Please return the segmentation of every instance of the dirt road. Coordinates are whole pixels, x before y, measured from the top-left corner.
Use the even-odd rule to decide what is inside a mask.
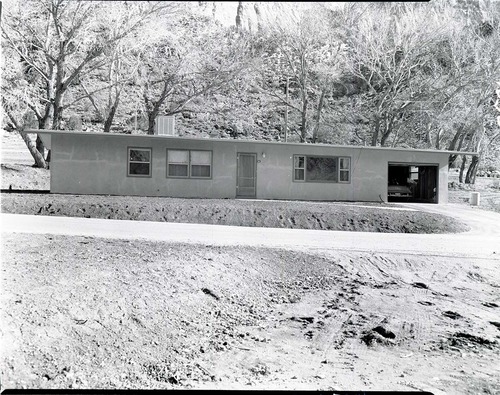
[[[398,253],[424,255],[477,257],[500,260],[500,214],[488,212],[484,214],[479,210],[460,210],[437,206],[433,206],[432,210],[439,212],[444,211],[450,214],[459,215],[461,219],[473,225],[473,231],[456,234],[408,234],[306,230],[209,225],[197,224],[163,223],[143,221],[131,221],[39,216],[7,214],[1,214],[2,231],[27,233],[90,236],[125,239],[145,239],[163,241],[189,243],[200,243],[216,245],[237,245],[308,249],[343,250],[365,252],[376,251],[380,253]]]
[[[471,206],[466,206],[462,204],[456,204],[450,203],[441,205],[406,203],[400,203],[401,206],[425,212],[449,216],[465,222],[472,228],[468,233],[470,235],[474,235],[478,234],[488,236],[500,237],[500,213],[483,210],[479,207]]]

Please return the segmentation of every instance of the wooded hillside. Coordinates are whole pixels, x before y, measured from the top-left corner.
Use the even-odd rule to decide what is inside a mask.
[[[177,133],[189,136],[258,139],[320,143],[426,148],[480,152],[469,164],[461,157],[450,157],[450,166],[462,166],[464,182],[474,182],[476,171],[500,169],[500,2],[484,0],[441,0],[428,3],[200,2],[110,2],[66,0],[4,1],[1,20],[3,129],[21,132],[38,167],[46,167],[47,153],[39,139],[33,143],[22,131],[27,128],[62,129],[124,133],[152,133],[157,115],[175,115]]]

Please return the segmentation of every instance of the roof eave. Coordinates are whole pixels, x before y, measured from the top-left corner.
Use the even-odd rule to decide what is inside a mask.
[[[40,129],[25,129],[24,132],[29,133],[46,134],[45,138],[49,144],[45,144],[50,150],[50,134],[77,134],[94,135],[117,136],[133,136],[153,138],[168,138],[184,140],[219,141],[224,142],[228,142],[232,141],[239,142],[257,143],[264,144],[279,144],[302,145],[305,143],[296,143],[272,141],[254,140],[244,140],[212,138],[189,137],[185,137],[161,135],[147,135],[137,134],[133,135],[129,134],[107,133],[92,133],[77,131],[60,130]],[[316,144],[319,146],[330,146],[333,148],[345,148],[368,149],[379,149],[394,150],[409,151],[432,152],[454,155],[461,155],[478,156],[479,154],[475,152],[452,151],[444,150],[421,149],[415,148],[387,147],[363,146],[333,145],[325,144]],[[310,146],[315,144],[305,144]]]

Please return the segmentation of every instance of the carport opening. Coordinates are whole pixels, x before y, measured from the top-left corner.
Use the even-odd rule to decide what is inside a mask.
[[[407,202],[430,203],[438,203],[438,187],[437,183],[438,175],[438,166],[432,165],[404,164],[389,164],[388,173],[388,202]]]

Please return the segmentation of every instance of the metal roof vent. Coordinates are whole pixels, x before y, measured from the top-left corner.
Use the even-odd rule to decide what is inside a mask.
[[[173,116],[158,116],[155,121],[155,134],[158,135],[162,135],[175,136],[175,117]]]

